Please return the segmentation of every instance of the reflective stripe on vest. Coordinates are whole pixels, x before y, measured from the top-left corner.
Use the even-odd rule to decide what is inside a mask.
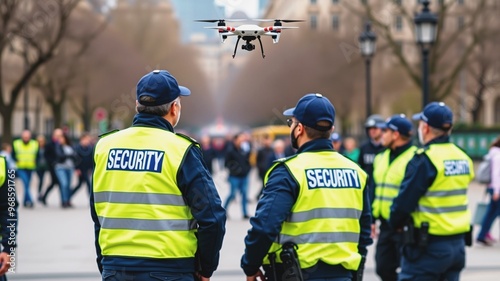
[[[31,140],[26,144],[20,139],[18,139],[13,142],[13,146],[15,151],[16,159],[16,167],[19,169],[23,169],[34,170],[36,167],[36,159],[38,147],[37,141]]]
[[[7,166],[5,157],[1,156],[0,157],[0,188],[3,186],[7,178]]]
[[[94,157],[96,168],[93,175],[94,185],[94,203],[101,227],[98,240],[103,256],[117,256],[155,258],[193,258],[197,248],[197,240],[195,236],[197,225],[177,185],[177,173],[187,151],[194,144],[186,139],[167,131],[156,128],[140,127],[134,127],[103,137],[96,145]]]
[[[281,244],[288,241],[292,241],[298,245],[298,254],[301,268],[308,268],[314,266],[320,260],[331,265],[341,265],[348,270],[354,270],[358,268],[361,257],[358,252],[358,245],[360,233],[359,219],[363,208],[363,192],[366,182],[366,173],[355,163],[334,151],[300,153],[294,157],[282,161],[300,186],[299,194],[288,219],[283,223],[278,237],[271,247],[270,252],[277,251],[277,262],[281,262],[279,255]],[[274,167],[270,169],[266,177],[266,182]],[[267,256],[264,260],[264,264],[270,264]]]
[[[373,177],[375,184],[375,198],[372,204],[372,213],[375,218],[382,218],[388,221],[390,212],[390,208],[394,199],[398,195],[401,183],[402,183],[407,165],[413,156],[416,150],[416,146],[412,146],[399,155],[389,164],[390,156],[390,149],[387,149],[375,157]]]
[[[424,196],[420,198],[417,209],[412,215],[416,227],[420,227],[422,222],[429,222],[429,234],[442,236],[460,234],[469,231],[470,225],[470,213],[468,209],[467,189],[470,182],[474,176],[472,160],[461,150],[453,144],[449,143],[442,144],[432,144],[425,152],[432,163],[437,170],[437,177]]]

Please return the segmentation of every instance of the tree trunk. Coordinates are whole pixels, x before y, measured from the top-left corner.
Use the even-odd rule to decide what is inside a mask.
[[[12,121],[11,123],[13,112],[10,108],[2,112],[2,126],[3,131],[2,136],[2,142],[5,143],[12,143]]]

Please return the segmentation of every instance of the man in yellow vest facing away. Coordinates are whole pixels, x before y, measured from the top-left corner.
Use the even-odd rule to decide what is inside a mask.
[[[13,157],[16,162],[17,171],[16,172],[20,178],[23,183],[24,187],[24,193],[23,206],[29,208],[33,208],[33,201],[31,196],[30,187],[31,179],[33,171],[36,169],[36,165],[38,152],[38,141],[31,139],[31,132],[28,130],[24,130],[21,134],[21,138],[14,140],[13,145]]]
[[[398,196],[394,200],[390,211],[389,224],[392,228],[403,232],[403,242],[401,268],[398,280],[440,280],[455,281],[459,280],[461,270],[465,267],[465,241],[471,239],[470,214],[468,207],[467,188],[474,175],[472,161],[465,152],[448,141],[453,123],[453,115],[451,109],[442,102],[432,102],[426,106],[422,112],[415,115],[414,119],[419,120],[418,134],[420,143],[425,146],[418,149],[408,164]]]
[[[202,154],[199,144],[191,138],[174,132],[174,127],[178,124],[181,113],[181,97],[190,95],[189,89],[179,86],[175,78],[166,70],[154,70],[140,79],[137,86],[136,111],[132,126],[122,131],[110,133],[102,137],[95,146],[94,157],[93,191],[91,197],[91,213],[95,226],[97,261],[103,281],[126,280],[177,280],[182,281],[209,280],[218,265],[220,249],[225,231],[226,216],[213,180],[203,161]]]
[[[298,150],[296,155],[276,160],[265,177],[265,187],[257,206],[256,215],[249,220],[252,226],[245,239],[245,252],[241,260],[241,265],[249,281],[254,281],[258,276],[262,280],[303,280],[297,278],[299,274],[306,280],[351,280],[354,272],[363,267],[363,258],[367,252],[367,246],[371,244],[370,231],[371,217],[366,182],[367,175],[357,164],[336,152],[330,140],[330,135],[333,131],[335,112],[333,105],[327,98],[317,93],[310,93],[301,98],[295,107],[285,111],[283,115],[292,117],[286,121],[289,125],[292,146]],[[294,249],[288,246],[294,246],[298,257],[293,254]],[[263,265],[265,276],[259,268]],[[296,266],[289,267],[290,263]]]
[[[1,239],[0,258],[0,281],[7,281],[6,274],[9,270],[15,272],[17,226],[17,205],[15,185],[14,178],[15,180],[15,172],[13,169],[9,169],[5,156],[0,156],[0,235]]]
[[[400,265],[401,235],[392,229],[387,222],[389,218],[390,211],[390,207],[394,198],[398,195],[400,185],[403,180],[406,167],[408,163],[415,153],[416,147],[412,145],[412,122],[406,118],[404,114],[393,115],[393,116],[384,123],[378,126],[382,129],[382,134],[381,143],[387,149],[376,155],[373,165],[374,165],[373,178],[375,185],[375,196],[372,206],[372,212],[374,220],[374,224],[372,224],[372,236],[375,237],[375,220],[379,220],[380,224],[380,230],[376,246],[375,258],[376,264],[376,273],[384,281],[396,281],[398,277],[397,270]]]

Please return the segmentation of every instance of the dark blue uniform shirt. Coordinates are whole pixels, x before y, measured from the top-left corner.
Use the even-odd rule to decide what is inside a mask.
[[[282,223],[285,221],[289,214],[298,197],[300,187],[288,170],[285,165],[278,165],[272,172],[264,189],[263,194],[258,203],[255,216],[250,219],[252,227],[248,232],[245,242],[246,248],[241,260],[241,266],[247,276],[255,275],[262,264],[263,259],[267,254],[272,244],[276,239],[280,232]],[[358,251],[361,255],[366,255],[367,251],[366,247],[372,243],[370,226],[371,222],[371,212],[368,197],[368,189],[365,187],[363,197],[363,209],[360,221],[361,229]],[[316,151],[333,150],[333,146],[330,140],[326,139],[316,139],[308,142],[301,146],[297,153]],[[332,268],[339,269],[339,266],[319,266],[317,270],[309,274],[309,278],[320,276],[331,276],[332,272]]]
[[[177,183],[193,216],[198,221],[198,249],[197,253],[199,265],[201,266],[201,276],[210,277],[217,267],[219,259],[219,253],[222,243],[225,230],[226,214],[221,205],[221,201],[211,177],[202,159],[202,154],[200,148],[192,146],[187,152],[184,160],[177,174]],[[113,270],[144,271],[175,272],[195,272],[195,258],[161,259],[135,258],[111,256],[102,258],[97,239],[100,231],[100,227],[95,210],[93,196],[91,196],[90,204],[92,218],[95,224],[97,260],[101,273],[103,268]],[[148,114],[139,113],[134,117],[133,126],[140,127],[154,127],[174,132],[171,124],[161,117]]]
[[[391,206],[391,210],[389,220],[389,225],[394,229],[400,229],[408,220],[412,212],[414,212],[418,205],[418,201],[427,191],[434,181],[437,175],[437,170],[425,153],[415,154],[408,164],[405,173],[404,179],[401,185],[399,195],[394,200]],[[432,140],[425,145],[424,148],[432,144],[443,143],[449,143],[449,136],[442,136]]]

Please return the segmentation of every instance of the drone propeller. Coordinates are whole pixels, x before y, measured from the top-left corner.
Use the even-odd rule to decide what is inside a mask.
[[[283,19],[285,20],[279,19],[253,19],[253,21],[266,22],[283,22],[287,23],[294,22],[303,22],[306,20],[289,20]]]
[[[212,23],[219,22],[223,22],[226,20],[222,19],[214,19],[212,20],[193,20],[196,22],[207,22]]]

